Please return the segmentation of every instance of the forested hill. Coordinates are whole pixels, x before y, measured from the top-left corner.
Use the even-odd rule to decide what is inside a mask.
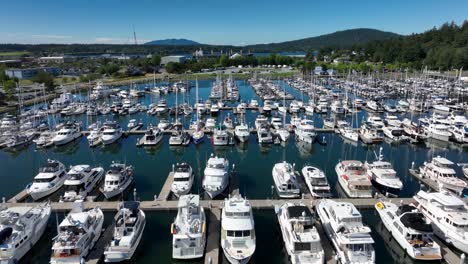
[[[394,33],[377,30],[375,29],[360,28],[358,29],[354,29],[339,31],[329,34],[297,40],[283,42],[279,43],[261,44],[247,46],[246,48],[257,51],[273,52],[292,51],[305,51],[314,50],[326,47],[331,47],[340,49],[347,48],[357,45],[361,45],[372,41],[398,38],[400,35]]]
[[[376,62],[393,63],[408,63],[415,67],[419,67],[426,65],[434,69],[440,69],[444,70],[454,68],[460,69],[463,66],[465,70],[468,69],[468,20],[465,20],[461,26],[454,23],[446,23],[438,28],[434,28],[423,33],[415,34],[402,38],[397,38],[388,40],[371,42],[364,45],[362,47],[369,60]]]

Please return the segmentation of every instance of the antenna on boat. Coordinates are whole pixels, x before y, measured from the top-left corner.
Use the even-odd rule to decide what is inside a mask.
[[[138,45],[136,35],[134,24],[133,26],[132,24],[133,30],[134,41],[135,45]]]

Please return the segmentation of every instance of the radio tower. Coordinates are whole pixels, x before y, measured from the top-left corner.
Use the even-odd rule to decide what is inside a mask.
[[[133,29],[134,41],[135,45],[138,45],[136,35],[135,28],[133,24],[132,27],[133,25]]]

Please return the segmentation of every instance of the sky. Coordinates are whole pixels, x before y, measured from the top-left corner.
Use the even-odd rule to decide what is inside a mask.
[[[19,1],[2,1],[2,9],[0,17],[0,43],[25,43],[29,44],[48,43],[90,43],[133,44],[133,25],[135,29],[138,43],[167,38],[187,38],[205,44],[234,45],[238,46],[261,43],[279,42],[316,36],[342,30],[357,28],[371,28],[403,34],[420,33],[447,22],[453,21],[459,24],[468,18],[468,0],[393,0],[389,1],[367,0],[335,0],[331,1],[317,0],[260,1],[256,0],[238,0],[234,1],[212,0],[138,0],[131,1],[123,0],[39,0],[21,0]]]

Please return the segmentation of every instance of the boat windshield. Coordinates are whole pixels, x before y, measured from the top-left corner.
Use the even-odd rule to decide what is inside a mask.
[[[295,242],[294,245],[294,251],[310,251],[311,249],[311,243],[309,242]]]
[[[185,182],[189,181],[189,177],[176,177],[178,178],[174,178],[174,182]]]
[[[328,185],[328,183],[326,179],[327,178],[312,178],[311,180],[311,184],[314,185]]]
[[[373,246],[370,244],[347,244],[346,247],[349,251],[358,252],[368,252],[373,251]]]
[[[227,230],[226,232],[228,237],[250,237],[251,230],[236,230],[235,231],[231,230]]]
[[[35,183],[46,183],[51,182],[57,177],[53,177],[49,178],[45,178],[35,179],[32,181]]]
[[[40,169],[39,171],[43,173],[53,173],[58,171],[59,165],[56,163],[51,163],[41,168]]]

